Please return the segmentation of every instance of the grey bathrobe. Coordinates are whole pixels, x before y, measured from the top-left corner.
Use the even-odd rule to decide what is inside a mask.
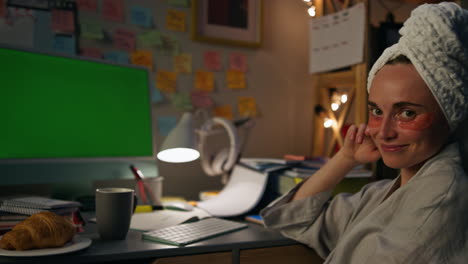
[[[330,192],[324,192],[305,199],[289,202],[300,184],[261,211],[266,227],[278,230],[284,235],[305,244],[314,249],[328,263],[340,264],[351,263],[359,264],[414,263],[468,263],[468,178],[461,166],[458,148],[456,143],[448,146],[438,154],[426,162],[422,168],[403,186],[398,188],[400,179],[379,181],[366,185],[356,194],[338,194],[330,201]]]

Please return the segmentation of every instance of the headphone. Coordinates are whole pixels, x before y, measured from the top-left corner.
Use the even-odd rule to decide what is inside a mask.
[[[210,176],[216,176],[224,174],[228,172],[233,168],[237,161],[240,150],[239,141],[235,126],[229,121],[223,118],[215,117],[207,121],[206,121],[198,132],[199,136],[199,148],[201,156],[201,165],[206,174]],[[214,132],[211,131],[216,124],[222,125],[228,134],[230,144],[230,148],[225,148],[211,156],[208,153],[210,152],[205,149],[207,145],[206,142],[208,136]]]

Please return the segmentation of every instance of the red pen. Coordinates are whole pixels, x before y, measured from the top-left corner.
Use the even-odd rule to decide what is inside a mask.
[[[140,194],[143,204],[145,204],[147,203],[147,199],[145,190],[143,182],[143,175],[140,170],[138,170],[135,166],[131,165],[130,164],[130,168],[135,178],[136,179]]]

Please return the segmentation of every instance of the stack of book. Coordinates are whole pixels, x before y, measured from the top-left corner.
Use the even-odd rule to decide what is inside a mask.
[[[79,209],[81,205],[79,202],[64,200],[60,200],[37,196],[19,196],[17,197],[8,197],[0,198],[0,233],[10,230],[17,224],[29,216],[42,211],[50,211],[68,218],[80,229],[84,223],[79,214]]]

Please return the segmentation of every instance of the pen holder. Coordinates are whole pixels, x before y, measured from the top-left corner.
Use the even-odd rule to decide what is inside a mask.
[[[161,198],[162,196],[162,189],[163,177],[158,176],[156,177],[146,177],[139,182],[135,180],[135,190],[137,197],[138,205],[143,205],[162,206]],[[141,192],[144,191],[144,194]]]

